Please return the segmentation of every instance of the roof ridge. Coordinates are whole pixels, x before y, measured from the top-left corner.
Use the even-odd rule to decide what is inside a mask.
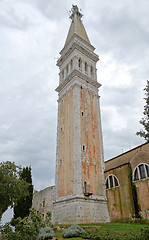
[[[149,143],[147,142],[145,143],[144,143],[140,145],[138,145],[138,146],[127,151],[112,158],[107,160],[108,161],[104,161],[107,162],[112,161],[114,159],[124,155],[127,154],[127,153],[137,149],[138,148],[143,146]]]

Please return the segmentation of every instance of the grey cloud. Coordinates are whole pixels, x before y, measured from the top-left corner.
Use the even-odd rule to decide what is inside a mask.
[[[65,5],[63,1],[51,0],[52,1],[46,0],[34,0],[31,2],[32,1],[28,1],[28,4],[32,4],[33,5],[41,12],[42,12],[43,15],[47,18],[51,20],[52,19],[58,21],[60,20],[61,21],[64,16],[65,18],[66,12]]]
[[[27,30],[27,29],[31,24],[31,22],[29,22],[28,18],[24,16],[20,18],[17,14],[17,11],[19,11],[19,7],[18,10],[15,4],[4,4],[4,1],[1,1],[1,5],[0,20],[0,25],[4,27],[14,28],[21,30]]]
[[[138,55],[142,54],[146,55],[146,50],[148,49],[149,31],[147,24],[147,18],[149,22],[149,17],[147,11],[148,6],[149,8],[149,3],[145,0],[143,5],[142,2],[135,1],[135,8],[132,2],[127,2],[117,1],[116,4],[109,4],[109,0],[106,3],[98,5],[95,9],[91,9],[92,12],[95,11],[93,15],[87,22],[91,32],[93,32],[93,37],[94,45],[100,47],[101,51],[108,52],[112,52],[116,58],[120,61],[124,63],[125,61],[132,64],[132,57],[135,53],[138,60]],[[143,13],[144,17],[141,17]]]
[[[104,91],[102,95],[102,102],[104,105],[108,105],[110,106],[114,105],[118,108],[121,108],[123,112],[123,107],[126,108],[130,108],[128,107],[135,108],[136,104],[137,103],[139,99],[138,100],[139,95],[138,92],[134,86],[130,85],[131,86],[123,87],[113,87],[111,92],[111,87],[109,86],[103,87],[104,89]]]
[[[120,130],[116,129],[112,130],[107,121],[106,124],[103,117],[103,130],[104,136],[103,134],[104,144],[105,160],[107,160],[118,155],[135,147],[145,142],[142,138],[140,138],[134,134],[138,131],[139,123],[137,124],[135,120],[130,119],[127,124],[127,128]],[[107,119],[108,117],[110,122],[110,118],[108,114]],[[119,122],[119,126],[120,125],[123,123]]]

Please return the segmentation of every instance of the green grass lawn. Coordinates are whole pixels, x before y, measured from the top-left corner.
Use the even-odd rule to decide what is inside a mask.
[[[102,226],[101,227],[100,229],[99,227],[99,232],[106,232],[107,230],[112,232],[125,233],[133,232],[134,233],[138,233],[142,230],[140,229],[148,226],[149,228],[149,224],[145,224],[133,223],[103,223],[98,225]]]
[[[104,234],[108,232],[111,236],[119,236],[121,240],[122,239],[127,239],[127,236],[133,233],[135,234],[139,234],[144,227],[149,227],[149,224],[131,223],[101,223],[97,224],[81,224],[80,226],[85,229],[86,232],[90,232],[92,234],[100,234],[98,233]],[[62,236],[62,230],[58,232],[57,233],[57,238],[59,239],[63,239]],[[67,228],[71,225],[58,225],[62,228]],[[76,240],[80,240],[83,238],[68,238],[66,239]]]

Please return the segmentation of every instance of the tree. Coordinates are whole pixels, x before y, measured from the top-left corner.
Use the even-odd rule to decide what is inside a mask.
[[[144,90],[145,91],[145,95],[146,97],[144,98],[146,102],[146,106],[145,104],[143,113],[144,117],[140,120],[140,124],[142,124],[144,128],[144,130],[140,130],[140,131],[136,133],[136,135],[140,135],[139,136],[144,138],[148,143],[149,141],[149,80],[147,80],[147,84]]]
[[[13,207],[13,206],[18,200],[22,194],[25,196],[29,195],[28,194],[28,186],[30,185],[21,178],[20,177],[21,167],[16,166],[15,163],[13,163],[8,161],[6,162],[1,162],[0,165],[0,220],[1,218],[3,213],[7,210],[9,206]]]
[[[29,193],[28,196],[22,195],[22,196],[17,202],[14,207],[14,219],[18,218],[19,217],[23,218],[27,216],[29,216],[29,211],[32,205],[33,191],[32,179],[31,172],[31,167],[26,167],[26,168],[24,167],[20,175],[21,178],[28,183],[29,183],[28,190]]]

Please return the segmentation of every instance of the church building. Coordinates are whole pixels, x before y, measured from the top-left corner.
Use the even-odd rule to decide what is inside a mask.
[[[42,215],[43,220],[49,210],[52,214],[52,224],[59,224],[87,223],[108,222],[117,219],[137,217],[143,215],[144,219],[148,219],[149,215],[148,211],[149,207],[147,199],[149,200],[149,144],[144,145],[136,150],[132,150],[128,153],[110,160],[105,163],[104,160],[102,135],[100,109],[100,104],[99,89],[101,84],[97,82],[97,73],[96,64],[99,59],[98,55],[94,52],[95,48],[91,44],[81,19],[82,15],[77,6],[73,5],[71,12],[71,23],[64,46],[60,53],[60,57],[57,62],[59,69],[59,84],[56,90],[58,94],[57,140],[55,186],[47,188],[34,195],[33,202],[33,208]],[[137,155],[138,151],[146,155],[142,165],[142,160],[135,160]],[[139,193],[144,193],[145,199],[137,197]],[[142,174],[140,169],[144,169],[145,173],[145,178],[141,178]],[[145,181],[139,185],[135,180]],[[145,190],[139,190],[142,186]],[[125,193],[126,198],[122,197]],[[141,199],[138,205],[138,199]]]

